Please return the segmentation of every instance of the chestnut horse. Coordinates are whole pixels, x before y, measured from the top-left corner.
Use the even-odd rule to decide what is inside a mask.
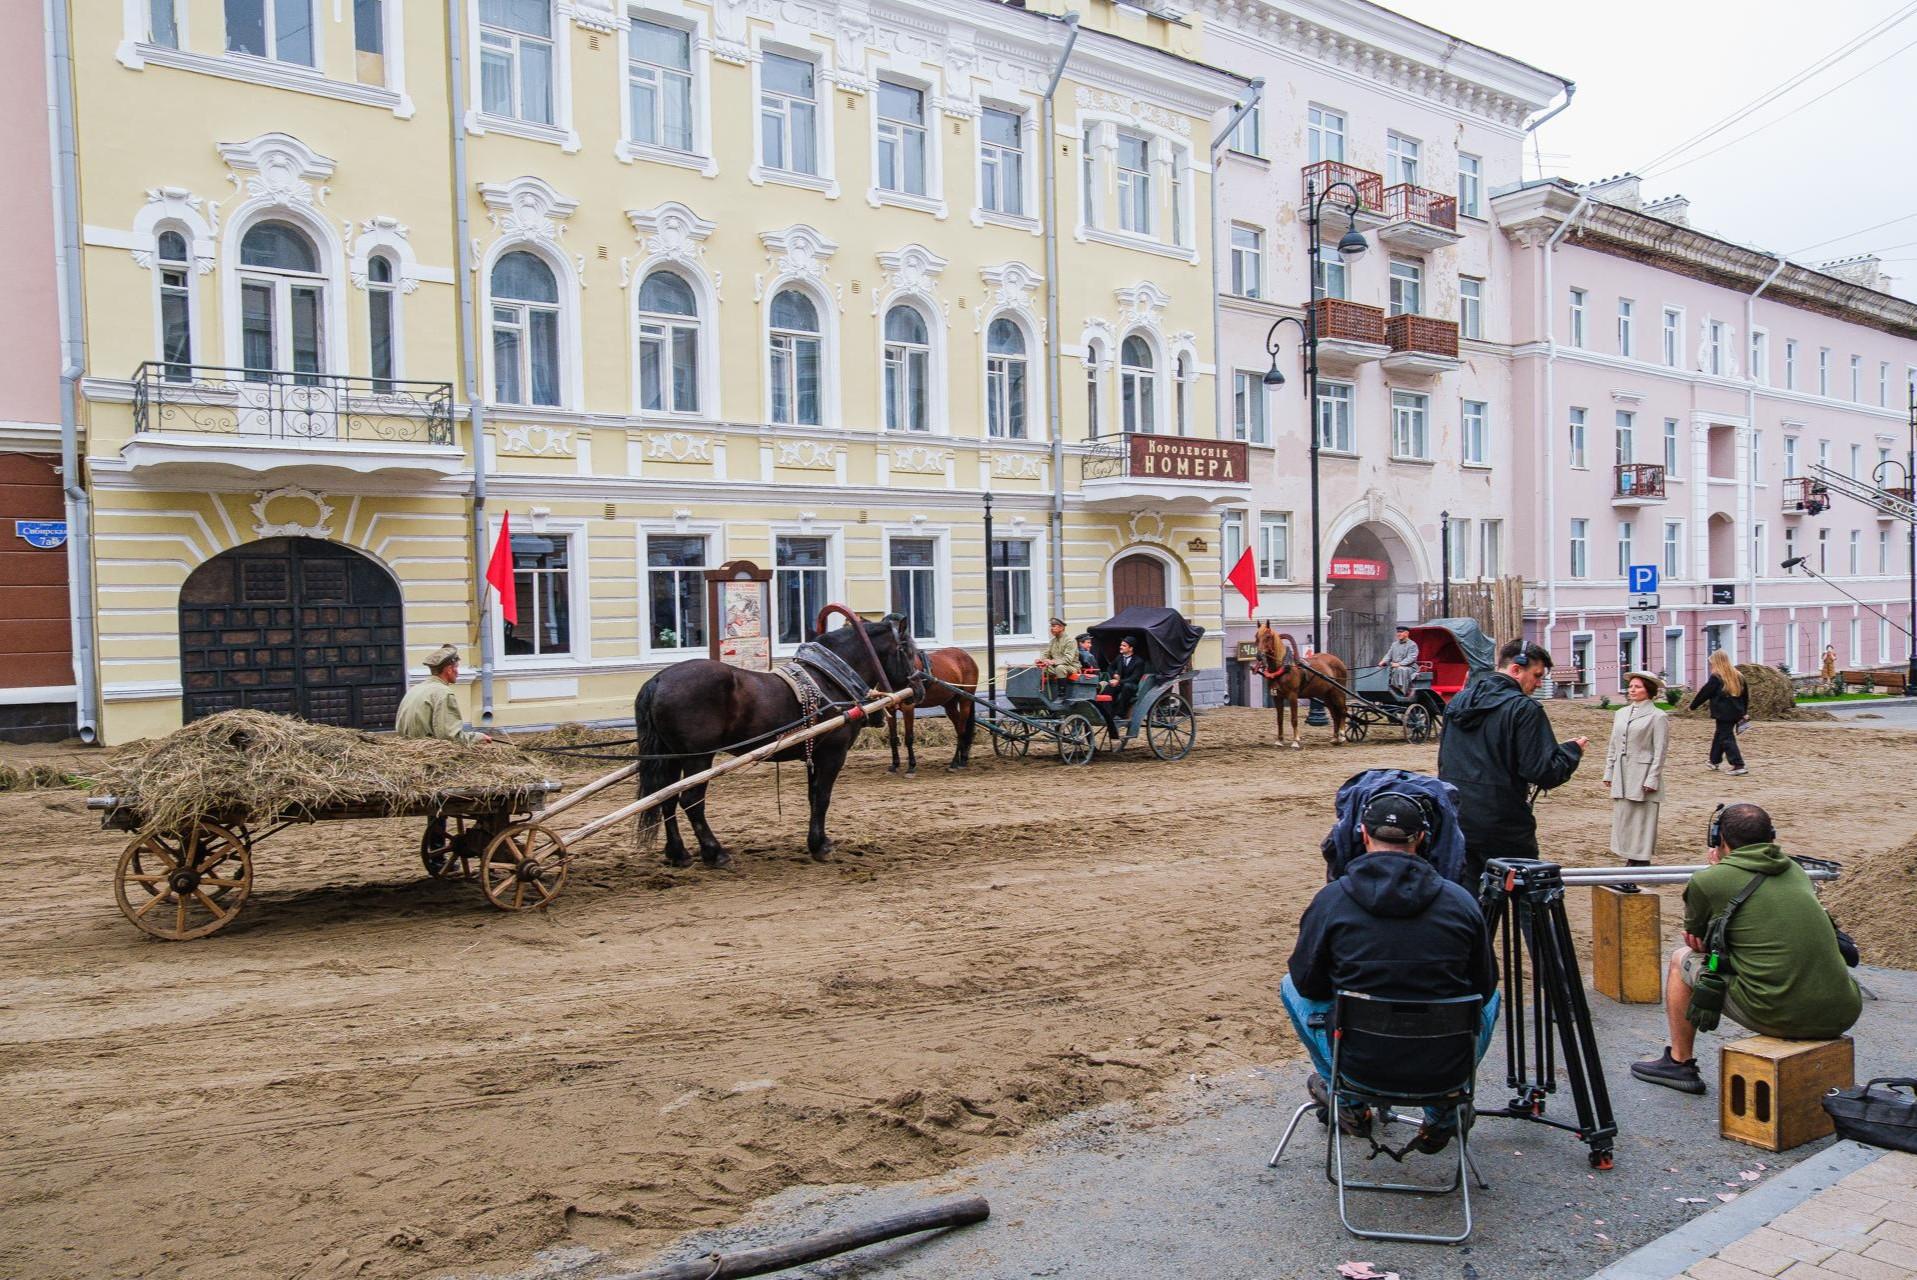
[[[1274,633],[1267,624],[1261,624],[1256,633],[1256,645],[1260,660],[1258,671],[1266,680],[1274,699],[1280,745],[1303,749],[1299,733],[1299,699],[1317,699],[1326,705],[1332,721],[1334,746],[1344,741],[1347,712],[1348,669],[1341,659],[1331,653],[1315,653],[1307,659],[1299,659],[1295,641],[1289,633]],[[1284,733],[1284,716],[1287,705],[1291,714],[1291,735],[1288,745]]]
[[[922,654],[924,672],[933,678],[925,683],[923,696],[918,702],[888,713],[888,729],[892,760],[889,772],[899,771],[899,718],[903,718],[907,761],[906,776],[915,776],[914,722],[915,711],[921,708],[944,706],[958,743],[948,769],[967,768],[976,727],[974,703],[944,686],[949,685],[971,693],[976,691],[979,675],[977,664],[964,648],[945,647]]]

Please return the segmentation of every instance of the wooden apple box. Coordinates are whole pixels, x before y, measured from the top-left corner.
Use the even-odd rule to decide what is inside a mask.
[[[1854,1085],[1853,1041],[1848,1035],[1834,1040],[1786,1040],[1758,1035],[1725,1044],[1720,1057],[1720,1130],[1723,1137],[1774,1151],[1787,1150],[1834,1132],[1834,1124],[1821,1103],[1829,1089]]]
[[[1621,1003],[1658,1003],[1662,997],[1661,898],[1649,890],[1629,894],[1605,885],[1592,889],[1593,941],[1593,984],[1599,992]]]

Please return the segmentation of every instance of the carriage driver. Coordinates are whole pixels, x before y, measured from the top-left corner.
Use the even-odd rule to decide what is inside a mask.
[[[1043,670],[1050,679],[1069,680],[1076,676],[1080,668],[1080,650],[1071,638],[1067,636],[1067,626],[1063,619],[1054,616],[1050,619],[1049,630],[1050,638],[1046,647],[1035,661],[1035,665]]]
[[[447,643],[429,654],[424,663],[431,674],[426,680],[415,685],[406,693],[397,711],[395,729],[397,736],[404,738],[439,738],[470,744],[492,742],[491,736],[467,727],[454,689],[458,677],[459,655],[455,647]]]
[[[1384,656],[1390,692],[1403,699],[1410,695],[1419,666],[1419,650],[1411,635],[1411,625],[1401,622],[1396,627],[1394,641]]]

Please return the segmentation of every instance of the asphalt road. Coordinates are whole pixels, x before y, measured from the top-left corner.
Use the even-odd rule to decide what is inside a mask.
[[[1917,727],[1917,699],[1900,698],[1876,702],[1819,704],[1823,709],[1831,712],[1844,722],[1879,728],[1906,728]]]
[[[1475,1132],[1474,1157],[1490,1188],[1473,1196],[1478,1228],[1469,1245],[1453,1248],[1360,1241],[1341,1229],[1334,1190],[1322,1174],[1323,1130],[1308,1119],[1279,1169],[1264,1166],[1277,1135],[1303,1092],[1304,1064],[1191,1084],[1168,1115],[1108,1107],[1058,1125],[1035,1149],[926,1182],[875,1188],[799,1188],[766,1202],[745,1225],[689,1238],[654,1263],[755,1246],[895,1212],[942,1194],[981,1193],[992,1203],[992,1218],[979,1226],[873,1249],[785,1274],[815,1280],[1019,1280],[1029,1277],[1205,1277],[1209,1280],[1281,1280],[1337,1276],[1339,1263],[1366,1260],[1407,1280],[1583,1277],[1829,1145],[1829,1139],[1778,1156],[1717,1138],[1716,1037],[1703,1052],[1711,1094],[1693,1098],[1630,1079],[1629,1062],[1656,1053],[1664,1041],[1658,1006],[1621,1006],[1594,995],[1594,1018],[1620,1130],[1614,1170],[1594,1172],[1574,1136],[1525,1122],[1486,1117]],[[1917,1057],[1917,972],[1860,970],[1873,994],[1857,1030],[1858,1075],[1905,1074]],[[1372,1196],[1360,1210],[1404,1224],[1438,1225],[1456,1213],[1456,1200]],[[641,1263],[554,1257],[525,1275],[610,1276]],[[1480,1069],[1480,1095],[1491,1106],[1505,1093],[1502,1035]],[[1417,1176],[1444,1172],[1442,1157],[1411,1157]],[[1552,1110],[1571,1114],[1567,1095]]]

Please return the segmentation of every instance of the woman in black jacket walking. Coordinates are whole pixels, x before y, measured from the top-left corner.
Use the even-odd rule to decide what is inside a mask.
[[[1746,717],[1748,710],[1748,693],[1742,677],[1723,649],[1711,654],[1709,661],[1710,677],[1697,692],[1690,704],[1692,711],[1707,704],[1714,723],[1714,733],[1710,747],[1709,766],[1715,771],[1724,760],[1730,763],[1732,776],[1742,776],[1748,773],[1737,740],[1736,727]]]

